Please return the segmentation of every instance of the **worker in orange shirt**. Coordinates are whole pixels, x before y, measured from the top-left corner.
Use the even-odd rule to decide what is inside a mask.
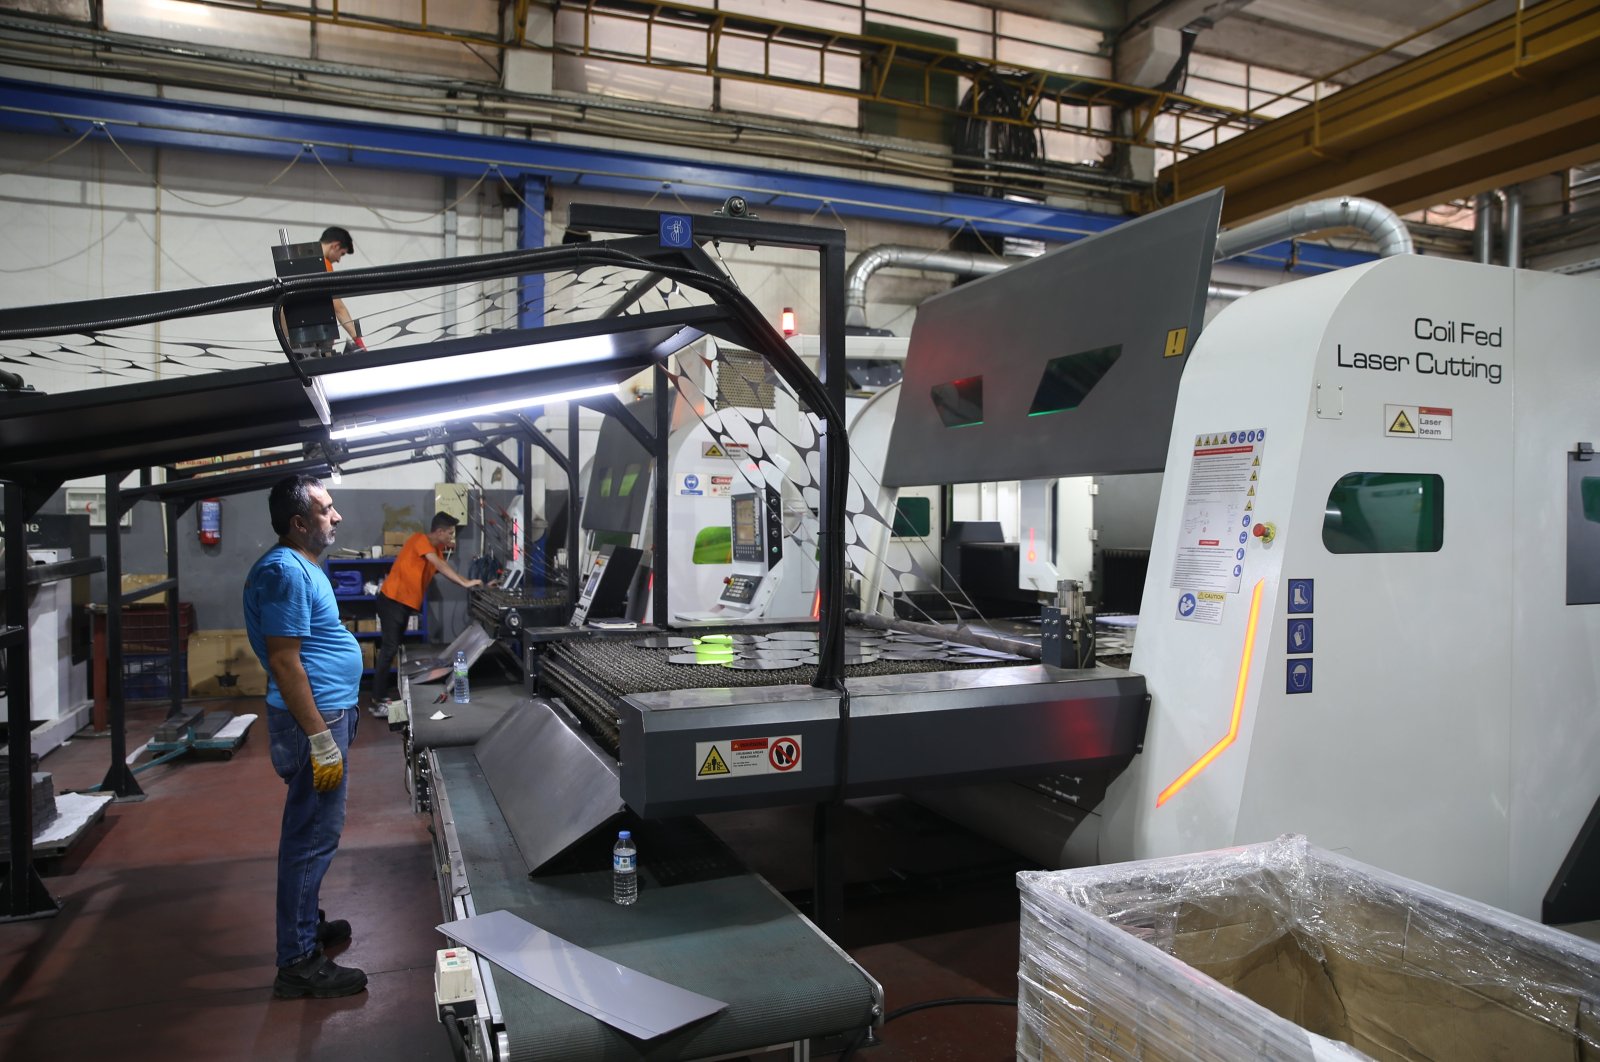
[[[387,717],[389,706],[388,688],[391,668],[410,618],[421,611],[424,595],[435,573],[440,572],[453,582],[468,589],[482,585],[482,580],[464,578],[441,556],[441,552],[452,550],[456,542],[457,519],[442,511],[433,515],[429,532],[411,535],[394,561],[378,592],[375,610],[380,623],[381,641],[374,668],[371,711],[374,716]]]

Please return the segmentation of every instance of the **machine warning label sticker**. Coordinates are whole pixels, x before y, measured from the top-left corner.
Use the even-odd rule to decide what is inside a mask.
[[[706,491],[704,482],[699,474],[693,473],[677,475],[677,482],[678,494],[682,496],[704,496]]]
[[[1262,478],[1265,432],[1264,428],[1204,433],[1195,437],[1179,539],[1170,586],[1178,590],[1239,593],[1245,552],[1254,518],[1255,501]],[[1194,618],[1180,614],[1179,619]],[[1201,606],[1197,595],[1196,610]]]
[[[708,495],[715,497],[727,497],[733,494],[733,475],[710,475],[709,480]]]
[[[730,771],[717,746],[713,744],[709,749],[702,760],[698,773],[698,777],[706,777],[728,775]]]
[[[1202,622],[1216,624],[1221,622],[1226,598],[1225,594],[1212,591],[1184,591],[1178,598],[1176,618],[1182,621]]]
[[[1433,407],[1386,404],[1384,408],[1384,435],[1391,437],[1422,439],[1450,440],[1452,436],[1453,409],[1446,407]]]
[[[802,745],[800,736],[785,735],[774,737],[751,737],[712,742],[697,742],[695,756],[697,780],[717,778],[792,773],[802,769]]]
[[[714,459],[741,460],[748,456],[749,447],[748,443],[711,441],[701,443],[702,457]]]

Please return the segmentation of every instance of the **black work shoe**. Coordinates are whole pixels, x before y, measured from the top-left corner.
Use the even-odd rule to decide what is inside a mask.
[[[367,984],[367,976],[361,969],[342,967],[327,959],[319,949],[307,958],[291,966],[279,968],[273,987],[273,997],[282,999],[343,997],[363,991]]]
[[[315,937],[317,943],[324,947],[335,945],[348,941],[352,934],[351,926],[347,920],[341,919],[330,921],[326,920],[325,912],[319,909]]]

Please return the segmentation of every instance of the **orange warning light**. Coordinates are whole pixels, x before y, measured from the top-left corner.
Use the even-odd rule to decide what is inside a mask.
[[[1159,794],[1155,806],[1160,807],[1187,784],[1236,740],[1239,731],[1258,622],[1264,580],[1260,580],[1254,586],[1238,675],[1229,731],[1193,764]]]

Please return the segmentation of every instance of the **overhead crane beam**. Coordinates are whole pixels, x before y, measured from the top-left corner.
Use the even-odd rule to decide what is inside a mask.
[[[1313,198],[1347,194],[1364,195],[1402,212],[1600,158],[1600,0],[1546,0],[1458,40],[1168,167],[1157,179],[1156,205],[1226,187],[1223,221],[1238,224]]]

